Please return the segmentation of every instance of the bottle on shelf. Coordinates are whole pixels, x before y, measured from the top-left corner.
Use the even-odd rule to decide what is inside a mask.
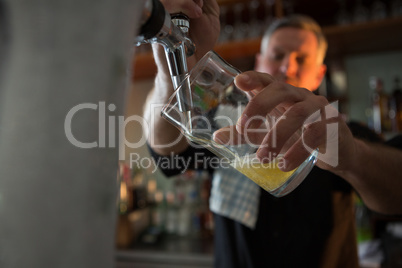
[[[383,1],[379,0],[376,0],[372,3],[371,8],[371,19],[374,20],[381,20],[387,18],[388,14],[387,13],[387,7],[385,3]]]
[[[346,5],[346,0],[339,0],[340,7],[339,10],[336,15],[336,23],[339,25],[347,25],[351,23],[351,16],[348,11]]]
[[[229,20],[230,14],[230,10],[228,5],[224,5],[220,7],[220,18],[221,28],[220,35],[218,41],[218,42],[222,43],[230,41],[232,38],[233,33],[234,29],[232,24]]]
[[[394,17],[398,17],[402,16],[402,0],[391,0],[391,16]]]
[[[384,133],[382,132],[390,131],[391,127],[391,121],[389,117],[389,99],[388,95],[384,92],[384,88],[382,79],[375,77],[370,77],[370,82],[369,82],[372,93],[371,101],[372,109],[372,126],[375,132],[379,134]]]
[[[356,4],[353,11],[353,22],[356,23],[364,23],[368,21],[369,19],[369,11],[367,7],[364,4],[362,0],[357,0]]]
[[[389,111],[391,122],[391,130],[394,132],[398,132],[402,131],[402,89],[399,83],[400,83],[399,77],[395,77],[394,82],[393,90],[392,91],[392,95],[390,96],[390,100],[389,104],[390,108],[390,113]]]
[[[271,24],[271,23],[274,19],[275,16],[274,11],[275,0],[265,0],[264,3],[264,18],[262,22],[262,24],[267,25]],[[265,29],[262,29],[262,31],[261,35],[263,35]]]
[[[130,178],[130,169],[127,164],[121,163],[119,165],[119,170],[118,179],[120,184],[119,193],[118,206],[118,210],[120,214],[128,214],[133,208],[133,203],[132,184]]]
[[[242,40],[246,39],[249,31],[249,25],[248,21],[245,20],[244,15],[246,9],[246,5],[245,4],[240,2],[241,3],[236,3],[233,7],[234,15],[234,19],[235,19],[233,27],[234,27],[233,38],[235,40]]]
[[[131,188],[132,186],[130,182],[130,169],[127,165],[123,163],[119,163],[119,168],[117,176],[118,181],[120,185],[119,189],[119,193],[117,201],[117,208],[118,214],[116,228],[116,235],[115,240],[117,248],[128,248],[131,244],[133,240],[134,235],[131,224],[129,218],[129,214],[132,209],[133,205],[133,198]]]
[[[143,170],[139,169],[133,169],[131,177],[131,187],[133,199],[133,210],[140,210],[146,208],[148,204],[147,203],[148,199],[147,190],[147,179],[144,175]]]
[[[358,243],[360,243],[368,241],[373,239],[373,232],[372,219],[371,212],[358,196],[356,196],[355,203],[355,214],[357,238]]]
[[[259,10],[261,6],[260,2],[257,0],[253,0],[248,3],[249,17],[250,18],[249,23],[249,29],[247,37],[251,39],[260,37],[262,34],[262,24],[260,19],[259,18]]]

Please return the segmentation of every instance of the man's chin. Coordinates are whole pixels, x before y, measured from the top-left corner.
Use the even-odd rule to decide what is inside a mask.
[[[299,87],[299,81],[287,78],[288,77],[275,77],[277,80],[291,85],[297,87]]]
[[[299,83],[297,81],[289,80],[284,80],[285,83],[286,81],[286,83],[296,87],[299,87]]]

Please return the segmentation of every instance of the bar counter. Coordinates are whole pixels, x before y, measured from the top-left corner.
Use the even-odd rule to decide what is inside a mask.
[[[161,236],[156,243],[145,243],[140,240],[135,242],[133,245],[126,249],[118,249],[116,252],[116,268],[126,268],[130,267],[149,268],[213,268],[213,240],[211,237],[207,238],[193,237],[183,237],[175,235],[166,235]]]

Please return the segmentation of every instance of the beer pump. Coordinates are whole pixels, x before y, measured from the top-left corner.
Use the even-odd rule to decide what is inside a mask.
[[[182,89],[177,92],[177,97],[179,109],[187,118],[187,122],[191,122],[191,116],[190,111],[192,103],[189,81],[185,79],[188,72],[186,57],[193,55],[195,51],[195,46],[188,36],[189,26],[189,21],[188,17],[181,13],[170,15],[159,0],[146,0],[140,24],[141,26],[139,33],[136,39],[136,46],[146,43],[157,43],[163,46],[165,53],[172,82],[175,89],[182,83]]]

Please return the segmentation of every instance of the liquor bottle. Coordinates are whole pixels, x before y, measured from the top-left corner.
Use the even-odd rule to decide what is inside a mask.
[[[357,239],[358,243],[360,243],[374,239],[373,238],[373,229],[371,217],[371,212],[358,196],[356,196],[355,203],[355,219],[356,225]]]
[[[391,130],[391,122],[389,116],[389,105],[388,101],[389,99],[387,95],[384,91],[383,80],[377,77],[370,77],[370,86],[373,92],[371,100],[372,104],[373,127],[375,132],[379,134]]]
[[[130,173],[131,173],[130,169],[127,165],[123,163],[119,163],[119,170],[118,179],[120,184],[119,193],[118,204],[118,208],[119,214],[126,214],[130,213],[133,208],[133,202],[132,185],[130,179]]]
[[[393,131],[395,132],[402,131],[402,90],[399,84],[399,78],[395,76],[394,83],[392,94],[390,100],[390,114],[392,130]]]
[[[119,197],[117,201],[118,205],[118,216],[117,218],[115,243],[118,248],[128,248],[131,244],[134,238],[134,234],[129,218],[129,213],[131,212],[133,205],[133,198],[131,190],[130,175],[130,169],[127,165],[123,163],[119,163],[119,171],[117,175],[120,184],[119,191]]]

